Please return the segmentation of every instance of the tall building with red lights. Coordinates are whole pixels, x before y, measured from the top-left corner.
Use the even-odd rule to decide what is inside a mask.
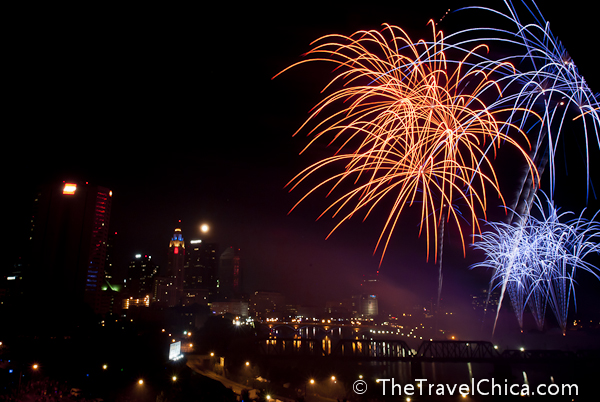
[[[176,228],[171,238],[169,245],[168,257],[167,276],[170,280],[168,292],[168,305],[171,307],[180,304],[183,298],[184,284],[185,247],[184,239],[180,228]]]
[[[112,193],[108,188],[81,183],[68,183],[64,182],[51,185],[43,188],[35,202],[35,212],[32,218],[32,250],[30,271],[27,280],[38,296],[67,300],[71,303],[83,301],[91,306],[96,313],[105,313],[106,308],[102,292],[105,280],[105,267],[107,256],[110,217],[112,202]]]
[[[222,253],[220,257],[218,281],[218,289],[219,299],[223,300],[242,297],[242,275],[240,263],[240,249],[232,247],[229,247]]]

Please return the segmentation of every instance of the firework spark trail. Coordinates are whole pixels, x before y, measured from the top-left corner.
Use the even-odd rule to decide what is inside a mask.
[[[438,250],[438,231],[442,220],[455,222],[458,226],[464,253],[465,241],[459,220],[463,219],[460,212],[453,207],[453,201],[460,198],[464,201],[473,233],[479,233],[479,211],[486,216],[488,188],[492,189],[504,205],[492,161],[500,144],[505,143],[515,147],[525,160],[534,175],[538,174],[531,160],[516,140],[501,132],[500,127],[513,124],[496,120],[496,114],[503,110],[491,112],[477,95],[487,88],[495,88],[500,92],[497,83],[488,78],[491,71],[472,69],[465,73],[463,66],[474,52],[483,48],[479,46],[470,51],[457,63],[447,64],[442,33],[431,24],[435,40],[431,46],[422,41],[414,42],[401,28],[385,24],[381,31],[360,31],[350,36],[329,35],[313,42],[314,48],[305,55],[311,57],[287,68],[311,61],[324,61],[336,63],[336,74],[323,91],[340,86],[313,108],[312,113],[298,131],[313,125],[307,134],[313,136],[307,147],[329,135],[329,145],[337,144],[334,154],[309,166],[289,182],[290,191],[319,172],[326,172],[326,178],[306,192],[293,209],[310,195],[323,188],[328,189],[328,195],[339,194],[322,215],[329,213],[340,219],[329,235],[359,211],[363,211],[365,220],[383,199],[392,199],[393,203],[373,252],[382,247],[381,263],[402,211],[414,205],[421,205],[419,236],[424,232],[427,242],[427,259],[431,250]],[[526,142],[526,135],[515,126],[515,130]],[[338,173],[328,174],[328,168],[332,168]],[[342,189],[346,185],[351,187],[350,191]]]
[[[496,80],[504,86],[503,97],[491,104],[490,108],[513,106],[515,110],[507,120],[508,123],[518,124],[522,130],[530,124],[528,111],[538,111],[542,118],[541,123],[536,121],[528,130],[537,130],[535,145],[532,156],[542,174],[546,163],[549,163],[550,185],[549,197],[553,197],[556,187],[555,161],[557,146],[567,120],[581,121],[585,143],[585,155],[587,171],[587,184],[586,201],[589,197],[590,184],[589,151],[591,136],[595,135],[597,144],[600,149],[600,95],[592,92],[562,44],[550,31],[550,24],[545,20],[534,1],[531,8],[523,2],[528,11],[527,17],[533,22],[526,23],[520,18],[514,5],[510,0],[505,0],[508,11],[504,13],[487,7],[470,7],[464,8],[487,11],[501,17],[513,26],[512,30],[491,27],[466,29],[449,36],[456,43],[452,45],[459,48],[468,44],[484,42],[499,42],[521,48],[522,52],[496,60],[491,60],[484,57],[471,67],[486,70],[508,62],[518,66],[517,69],[496,69],[504,75]],[[531,207],[533,193],[525,191],[527,177],[524,177],[521,189],[522,193],[516,202],[515,208],[523,217]],[[475,33],[477,38],[457,40]]]
[[[490,104],[489,109],[515,107],[507,122],[518,126],[532,134],[534,146],[530,156],[538,169],[539,178],[549,166],[550,198],[554,196],[556,188],[556,152],[565,127],[567,120],[580,121],[585,144],[586,177],[587,181],[586,202],[588,198],[591,184],[589,156],[590,145],[594,135],[600,149],[600,135],[599,94],[592,92],[562,44],[551,32],[549,23],[545,20],[535,2],[531,1],[529,7],[525,0],[521,2],[527,11],[520,15],[512,1],[505,0],[506,12],[486,7],[467,7],[461,10],[473,10],[485,12],[507,22],[509,26],[483,27],[465,29],[447,37],[447,42],[453,42],[449,47],[460,48],[480,43],[498,43],[518,50],[511,55],[493,60],[483,55],[475,55],[481,59],[468,68],[485,70],[494,69],[503,76],[496,79],[503,86],[503,96]],[[509,222],[513,222],[515,218],[526,219],[531,209],[536,191],[540,186],[540,182],[526,171],[523,177],[509,217]],[[518,67],[510,69],[496,66],[507,63]],[[541,117],[535,116],[532,124],[530,111],[537,111]],[[503,285],[501,295],[503,299],[505,289]],[[535,303],[542,304],[537,298]]]
[[[551,200],[546,197],[547,211],[536,194],[534,204],[543,218],[537,219],[530,215],[522,217],[512,224],[501,222],[489,222],[491,230],[475,236],[478,240],[474,243],[474,248],[484,251],[486,258],[483,262],[474,264],[471,268],[481,267],[494,269],[494,275],[491,282],[503,288],[496,316],[495,328],[504,291],[508,293],[522,331],[524,307],[529,306],[539,328],[543,328],[547,304],[551,308],[564,334],[565,333],[570,300],[575,303],[575,279],[577,270],[585,270],[600,279],[597,273],[598,269],[584,260],[589,254],[599,253],[600,225],[596,220],[598,211],[590,221],[583,218],[583,212],[575,219],[562,223],[572,212],[560,213]]]

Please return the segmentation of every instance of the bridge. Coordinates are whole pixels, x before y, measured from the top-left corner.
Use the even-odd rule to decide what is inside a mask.
[[[259,349],[262,355],[268,355],[286,357],[292,356],[333,357],[347,358],[404,360],[411,358],[412,352],[409,346],[403,340],[389,340],[385,341],[375,340],[358,340],[342,339],[333,344],[330,340],[275,338],[264,340],[259,342]]]
[[[423,341],[420,346],[414,358],[423,361],[434,361],[438,362],[445,361],[452,361],[457,362],[462,361],[469,362],[486,361],[498,359],[500,355],[491,342],[483,341]]]
[[[447,340],[423,341],[417,350],[411,349],[403,340],[363,339],[341,339],[334,343],[330,340],[291,338],[270,338],[259,341],[259,350],[262,355],[285,357],[300,356],[313,357],[376,360],[393,360],[419,363],[428,362],[488,362],[492,363],[509,362],[527,362],[531,361],[540,362],[569,360],[580,356],[572,352],[553,350],[506,350],[500,353],[490,341],[451,341]],[[595,354],[589,358],[596,358]]]
[[[278,336],[301,336],[304,338],[316,338],[320,336],[333,335],[341,336],[343,333],[347,335],[351,333],[355,335],[361,334],[369,331],[369,330],[378,327],[364,323],[332,322],[325,323],[321,322],[273,322],[271,323],[263,323],[259,324],[264,328],[268,328],[270,334]]]

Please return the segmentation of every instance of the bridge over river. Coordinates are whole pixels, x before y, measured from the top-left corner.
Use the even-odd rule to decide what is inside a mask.
[[[584,358],[596,359],[600,357],[598,352],[589,351],[577,353],[557,350],[504,350],[501,354],[490,341],[463,341],[437,340],[423,341],[417,350],[410,348],[405,341],[394,339],[389,340],[379,339],[340,339],[336,341],[324,339],[280,338],[276,337],[259,341],[259,351],[263,355],[287,357],[302,356],[375,360],[395,360],[411,362],[516,362],[534,361],[539,362],[547,361],[568,360],[575,358]]]
[[[308,367],[307,373],[330,370],[349,384],[354,382],[359,374],[374,388],[374,379],[395,379],[396,383],[413,384],[421,378],[432,384],[471,384],[482,379],[480,390],[490,393],[493,388],[512,384],[536,386],[540,384],[574,384],[579,386],[580,395],[594,390],[594,382],[586,378],[586,373],[594,370],[600,357],[600,350],[593,350],[577,352],[554,350],[498,350],[490,341],[470,340],[424,340],[416,348],[411,348],[405,341],[397,339],[317,339],[272,337],[257,341],[260,355],[283,372],[288,367]]]

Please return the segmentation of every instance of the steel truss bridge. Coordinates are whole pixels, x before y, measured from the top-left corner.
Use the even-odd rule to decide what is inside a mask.
[[[362,340],[342,339],[335,342],[317,339],[281,338],[276,337],[259,341],[260,354],[277,357],[317,357],[351,359],[382,360],[392,360],[414,362],[522,362],[532,361],[539,362],[553,362],[577,358],[596,358],[600,357],[596,355],[592,356],[557,350],[506,350],[500,353],[490,341],[423,341],[416,352],[412,349],[402,340],[360,339]]]

